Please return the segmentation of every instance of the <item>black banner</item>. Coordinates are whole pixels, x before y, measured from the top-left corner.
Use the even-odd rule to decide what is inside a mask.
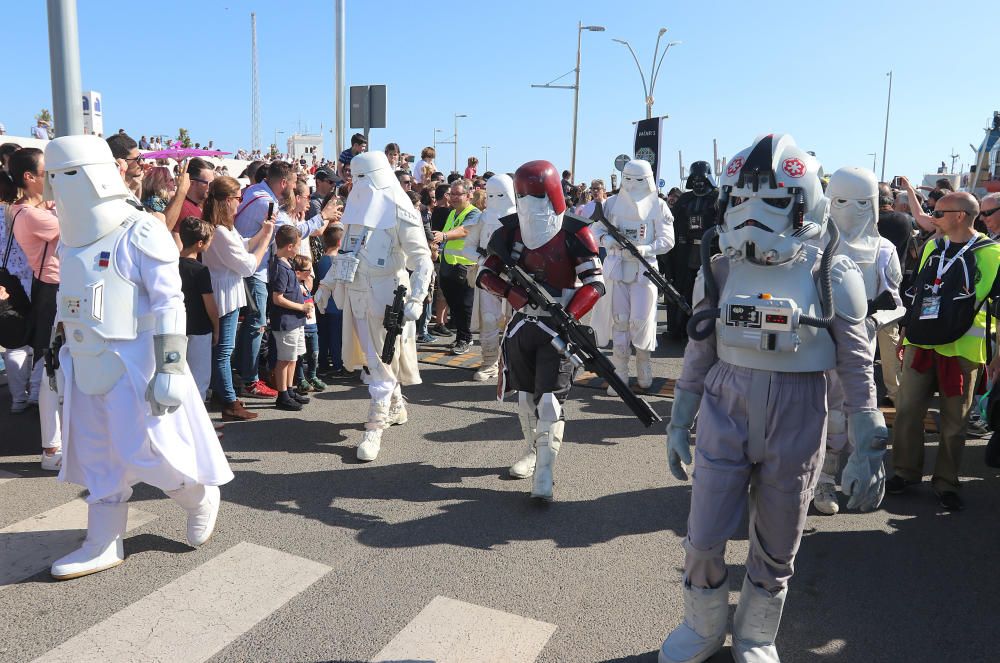
[[[658,184],[661,157],[660,142],[662,118],[655,117],[637,122],[635,134],[633,155],[635,159],[641,159],[649,162],[653,170],[655,183]]]

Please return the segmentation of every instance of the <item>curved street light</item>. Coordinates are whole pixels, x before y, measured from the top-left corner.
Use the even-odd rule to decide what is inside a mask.
[[[645,75],[634,50],[628,41],[616,38],[611,40],[627,47],[634,60],[641,77],[644,92],[646,107],[646,119],[652,118],[652,109],[654,102],[654,96],[655,84],[665,56],[671,47],[681,44],[681,41],[669,41],[661,54],[659,51],[659,47],[662,36],[667,32],[667,28],[659,28],[653,55],[648,86]]]

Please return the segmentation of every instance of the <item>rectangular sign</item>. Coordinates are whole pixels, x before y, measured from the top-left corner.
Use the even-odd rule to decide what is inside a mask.
[[[654,181],[659,180],[659,174],[661,155],[662,118],[657,117],[641,120],[636,123],[633,154],[634,158],[644,160],[650,163],[654,176]]]

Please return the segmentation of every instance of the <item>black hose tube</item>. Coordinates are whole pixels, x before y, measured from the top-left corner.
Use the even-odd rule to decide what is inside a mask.
[[[822,328],[829,328],[832,324],[835,314],[833,302],[833,294],[831,278],[831,264],[840,241],[840,231],[831,220],[827,225],[830,235],[830,240],[824,250],[820,265],[819,284],[819,291],[821,306],[823,313],[823,317],[800,316],[799,324]]]
[[[688,338],[698,341],[704,340],[714,333],[715,323],[721,312],[718,306],[719,294],[718,286],[711,268],[711,251],[712,243],[718,235],[718,227],[714,226],[706,230],[702,238],[701,251],[701,267],[704,283],[705,297],[713,307],[695,312],[689,320],[687,327]],[[709,323],[702,328],[698,327],[703,320]]]

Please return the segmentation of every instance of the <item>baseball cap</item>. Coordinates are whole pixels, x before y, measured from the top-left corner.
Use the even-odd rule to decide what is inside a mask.
[[[335,174],[329,169],[324,167],[325,168],[320,168],[314,173],[314,178],[319,181],[331,181],[336,180]]]

